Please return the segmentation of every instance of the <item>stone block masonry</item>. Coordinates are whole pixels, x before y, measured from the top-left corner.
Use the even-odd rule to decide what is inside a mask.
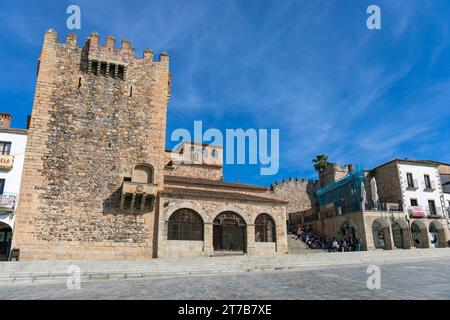
[[[169,56],[161,53],[158,61],[154,61],[152,51],[145,50],[142,58],[137,58],[130,42],[123,40],[120,48],[116,48],[114,38],[109,36],[105,46],[100,45],[98,34],[93,33],[82,47],[78,47],[76,35],[69,35],[65,43],[58,43],[56,31],[50,30],[46,32],[39,63],[39,69],[26,151],[19,206],[12,247],[20,249],[20,259],[97,259],[151,258],[153,254],[153,236],[156,205],[154,199],[147,212],[143,213],[120,209],[120,190],[124,179],[131,176],[133,167],[140,163],[150,164],[154,170],[154,182],[161,191],[164,186],[164,155],[167,105],[170,93]]]
[[[274,196],[279,199],[289,202],[286,208],[288,214],[307,211],[313,209],[318,201],[315,195],[316,188],[316,184],[311,180],[301,179],[297,178],[293,179],[292,177],[287,180],[283,180],[282,182],[277,181],[276,183],[271,186],[271,190],[267,192]]]

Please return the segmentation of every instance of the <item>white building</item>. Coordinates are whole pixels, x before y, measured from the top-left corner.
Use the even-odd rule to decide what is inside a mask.
[[[444,191],[439,168],[450,168],[449,164],[428,160],[395,159],[373,169],[372,173],[376,178],[380,202],[400,204],[404,211],[405,219],[397,225],[392,226],[393,230],[402,230],[395,232],[394,236],[397,240],[403,237],[405,243],[409,243],[404,236],[410,232],[413,245],[417,248],[424,248],[447,247],[450,236],[450,226],[447,213]]]
[[[444,213],[446,214],[450,225],[450,164],[438,162],[438,170],[439,172],[441,185],[443,193],[442,198],[443,196],[443,203]]]
[[[11,114],[0,113],[0,260],[4,260],[8,257],[9,253],[14,225],[14,215],[18,202],[24,158],[27,136],[27,129],[14,129],[10,128],[11,118]]]
[[[404,204],[411,216],[442,217],[442,218],[446,217],[445,212],[445,205],[443,202],[443,192],[439,173],[436,163],[423,161],[410,161],[408,164],[406,161],[398,163],[399,172],[401,179],[402,192],[404,196]]]

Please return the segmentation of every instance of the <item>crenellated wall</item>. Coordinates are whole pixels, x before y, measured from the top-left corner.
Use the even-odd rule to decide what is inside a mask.
[[[287,180],[279,181],[272,185],[269,192],[271,194],[277,198],[289,202],[289,203],[286,207],[287,214],[299,212],[309,210],[315,207],[317,200],[315,195],[316,185],[313,180],[309,180],[296,178],[295,179],[291,177]]]

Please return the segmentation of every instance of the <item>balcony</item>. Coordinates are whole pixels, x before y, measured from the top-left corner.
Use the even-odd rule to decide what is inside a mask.
[[[137,194],[156,195],[157,189],[157,185],[155,184],[145,184],[137,182],[124,181],[122,187],[122,194]]]
[[[425,218],[423,217],[432,218],[439,218],[439,219],[444,217],[442,208],[438,207],[437,206],[434,210],[430,210],[430,208],[424,208],[421,206],[413,206],[408,208],[408,214],[413,218]]]
[[[0,212],[4,213],[5,212],[14,212],[16,205],[17,200],[17,196],[14,194],[1,194],[0,197]]]
[[[442,208],[441,207],[437,207],[433,210],[432,210],[429,208],[426,209],[426,213],[429,218],[442,218],[444,217]]]
[[[128,209],[132,211],[138,210],[140,214],[152,209],[153,200],[156,196],[157,192],[157,185],[149,183],[146,184],[138,182],[124,181],[122,185],[122,191],[120,203],[120,210]],[[125,200],[130,199],[127,201]]]
[[[365,210],[370,211],[377,211],[396,212],[403,212],[403,207],[401,204],[397,203],[393,203],[381,202],[382,203],[377,203],[376,205],[372,203],[365,204]]]
[[[413,179],[412,181],[408,181],[407,184],[407,188],[405,189],[410,190],[417,190],[419,188],[418,185],[417,179]]]
[[[423,183],[424,191],[431,192],[435,190],[436,190],[436,186],[434,181],[431,181],[428,183],[425,182]]]

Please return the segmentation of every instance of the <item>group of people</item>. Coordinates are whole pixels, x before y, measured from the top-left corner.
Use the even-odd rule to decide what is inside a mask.
[[[298,227],[297,232],[296,230],[297,239],[301,240],[302,241],[311,249],[325,249],[327,241],[325,237],[317,234],[312,231],[312,230],[304,228],[305,227]]]
[[[337,241],[336,237],[332,240],[331,244],[330,251],[334,252],[338,252],[340,251],[344,252],[359,251],[361,250],[361,243],[360,239],[356,237],[352,238],[348,237],[341,240],[342,241]]]
[[[294,227],[290,229],[291,233],[295,233],[298,239],[302,241],[311,249],[321,249],[330,252],[342,252],[361,251],[361,243],[360,239],[356,237],[354,238],[348,237],[343,239],[339,241],[335,238],[331,241],[327,240],[327,238],[323,235],[318,234],[314,232],[309,227],[300,226],[296,228]]]

